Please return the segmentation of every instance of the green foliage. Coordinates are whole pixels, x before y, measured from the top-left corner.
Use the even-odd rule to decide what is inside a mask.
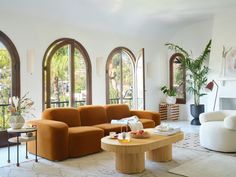
[[[134,76],[133,72],[133,66],[132,62],[130,58],[125,52],[121,52],[114,55],[109,66],[109,98],[111,103],[119,102],[121,96],[123,99],[123,103],[127,103],[132,106],[133,88],[133,80]],[[122,94],[121,90],[123,90]]]
[[[70,89],[70,79],[70,74],[69,57],[70,59],[69,53],[70,49],[69,45],[65,45],[56,51],[52,58],[50,67],[51,71],[51,97],[52,101],[68,101],[70,97],[69,95]],[[74,66],[75,88],[75,93],[78,97],[78,95],[82,95],[82,91],[86,90],[86,65],[83,56],[78,49],[75,49],[74,58]],[[76,98],[76,100],[79,101],[79,99],[84,99],[80,97]]]
[[[190,54],[185,50],[177,45],[171,43],[167,43],[166,45],[170,50],[174,50],[176,52],[181,53],[184,57],[185,58],[181,58],[181,61],[188,72],[188,79],[187,81],[188,85],[188,89],[187,89],[190,93],[194,95],[194,103],[195,105],[199,105],[200,103],[200,97],[206,95],[205,93],[202,93],[202,89],[205,85],[207,81],[207,76],[209,69],[205,64],[205,62],[209,57],[210,52],[211,48],[211,39],[206,46],[204,50],[200,56],[196,58],[192,58]]]
[[[170,96],[176,96],[177,92],[176,88],[170,89],[172,88],[167,88],[167,86],[163,86],[162,88],[161,86],[161,90],[165,95]]]
[[[0,104],[2,104],[2,106],[0,108],[0,128],[4,128],[3,129],[10,127],[9,126],[8,120],[10,115],[8,111],[7,111],[9,100],[11,88],[11,59],[9,53],[6,48],[1,48],[0,51]]]

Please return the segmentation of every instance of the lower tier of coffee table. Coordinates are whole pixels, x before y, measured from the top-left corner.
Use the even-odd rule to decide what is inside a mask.
[[[172,144],[169,144],[169,145],[161,147],[157,149],[151,150],[153,151],[148,151],[146,154],[147,158],[150,160],[158,162],[164,162],[171,161],[172,159]]]
[[[142,153],[116,153],[116,170],[122,173],[130,174],[133,173],[139,173],[143,171],[144,171],[145,167],[145,161],[144,152]]]

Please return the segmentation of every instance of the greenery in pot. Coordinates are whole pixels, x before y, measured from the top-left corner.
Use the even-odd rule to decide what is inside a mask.
[[[177,93],[177,90],[175,88],[171,89],[172,88],[167,88],[167,86],[163,86],[162,88],[161,86],[161,90],[165,95],[175,97]]]
[[[205,65],[205,62],[208,58],[210,53],[211,47],[211,39],[206,46],[204,50],[201,55],[195,58],[191,57],[191,53],[189,53],[181,47],[175,44],[171,43],[167,43],[166,45],[169,49],[182,54],[184,57],[180,59],[187,72],[188,78],[187,80],[188,86],[187,90],[192,94],[194,95],[194,104],[196,105],[200,105],[200,97],[206,95],[203,91],[203,87],[206,85],[207,81],[207,76],[209,69],[209,67]]]

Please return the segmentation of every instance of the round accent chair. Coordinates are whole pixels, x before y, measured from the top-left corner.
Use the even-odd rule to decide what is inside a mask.
[[[236,140],[235,142],[236,136],[236,111],[230,110],[226,110],[228,111],[217,111],[205,113],[200,114],[200,117],[199,117],[201,125],[200,128],[200,145],[208,149],[224,152],[236,152]]]

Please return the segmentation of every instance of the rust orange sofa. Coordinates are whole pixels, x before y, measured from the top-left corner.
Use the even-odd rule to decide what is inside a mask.
[[[42,157],[46,158],[50,160],[63,160],[69,157],[77,157],[97,152],[101,151],[100,143],[100,139],[104,136],[104,132],[102,129],[91,126],[81,126],[80,116],[78,110],[74,108],[51,108],[45,110],[42,114],[42,120],[30,121],[30,123],[36,125],[38,130],[38,144],[37,148],[38,150],[38,155]],[[30,143],[29,141],[29,152],[35,153],[35,142]]]
[[[112,119],[119,119],[136,115],[139,117],[145,128],[151,128],[156,126],[160,124],[160,117],[159,113],[147,111],[136,111],[130,110],[128,106],[124,104],[117,104],[115,105],[111,105],[101,106],[97,105],[81,106],[77,109],[73,108],[50,108],[43,111],[41,120],[30,121],[31,124],[37,125],[38,131],[38,155],[42,157],[46,158],[50,160],[63,160],[70,157],[78,157],[89,154],[95,153],[101,151],[100,140],[104,136],[108,135],[110,131],[120,132],[122,127],[123,130],[125,130],[127,126],[116,124],[110,124]],[[35,142],[29,142],[29,150],[31,153],[35,153]]]
[[[146,111],[136,110],[130,110],[127,104],[109,104],[105,106],[108,122],[111,122],[112,119],[119,119],[136,115],[142,123],[145,129],[146,128],[152,128],[160,124],[160,114],[157,112]]]
[[[160,118],[159,113],[147,111],[131,111],[128,106],[129,105],[123,104],[109,104],[111,105],[101,106],[92,106],[94,105],[82,106],[78,108],[78,109],[80,113],[81,125],[88,126],[92,126],[100,128],[104,130],[105,135],[109,135],[109,132],[113,131],[118,133],[122,131],[121,130],[125,131],[126,130],[126,126],[118,124],[110,124],[111,120],[115,119],[118,120],[122,118],[126,118],[134,115],[138,116],[144,127],[145,128],[152,128],[160,124]]]

